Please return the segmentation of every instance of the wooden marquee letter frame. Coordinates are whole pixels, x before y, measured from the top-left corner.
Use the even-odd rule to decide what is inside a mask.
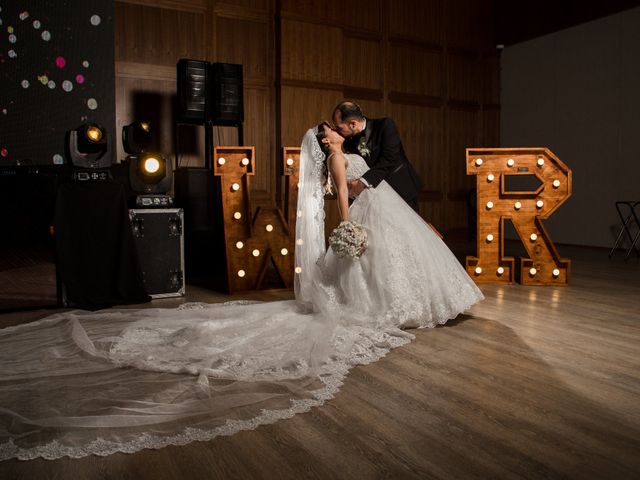
[[[232,293],[259,289],[271,261],[287,289],[292,288],[294,275],[294,250],[296,209],[298,192],[300,148],[284,148],[282,158],[285,181],[285,212],[278,208],[258,208],[252,217],[250,210],[250,180],[254,173],[255,163],[255,152],[253,147],[215,147],[212,167],[217,184],[218,200],[223,220],[222,224],[225,248],[227,292]]]
[[[550,217],[571,195],[572,171],[547,148],[472,148],[466,150],[466,170],[468,175],[476,175],[477,195],[477,257],[466,256],[466,270],[477,283],[514,283],[514,257],[504,257],[504,220],[510,219],[530,258],[522,258],[520,264],[520,282],[525,285],[565,285],[569,282],[570,260],[562,259],[541,221]],[[505,176],[510,175],[533,175],[542,183],[536,191],[505,191]]]

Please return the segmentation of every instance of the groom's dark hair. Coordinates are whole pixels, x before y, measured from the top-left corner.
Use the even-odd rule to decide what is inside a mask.
[[[358,104],[350,100],[346,100],[341,102],[335,107],[334,112],[340,112],[340,117],[343,123],[354,119],[359,120],[364,119],[364,115],[361,108]]]

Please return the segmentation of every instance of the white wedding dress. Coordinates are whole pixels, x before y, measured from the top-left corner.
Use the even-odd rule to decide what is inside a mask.
[[[484,297],[437,234],[385,183],[363,192],[350,208],[350,219],[367,227],[370,245],[360,259],[341,259],[325,249],[322,228],[323,209],[319,172],[323,158],[311,129],[304,139],[298,215],[296,261],[303,269],[296,279],[296,300],[264,303],[239,301],[222,304],[186,304],[176,309],[113,309],[96,312],[65,312],[32,323],[0,330],[0,460],[104,455],[188,443],[251,429],[306,411],[334,397],[350,367],[374,361],[414,338],[404,327],[432,327],[450,320]],[[368,168],[362,157],[348,154],[348,179],[359,178]]]

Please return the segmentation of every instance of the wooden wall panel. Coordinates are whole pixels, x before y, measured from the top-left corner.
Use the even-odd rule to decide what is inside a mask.
[[[284,18],[301,18],[311,23],[315,22],[342,27],[346,27],[373,32],[378,32],[381,28],[381,21],[380,8],[382,0],[369,0],[365,3],[359,2],[350,2],[342,0],[326,0],[322,1],[310,0],[282,0],[281,4],[282,14]]]
[[[204,13],[207,9],[208,0],[118,0],[117,3],[126,3],[135,5],[139,5],[151,7],[156,7],[180,11],[187,11],[199,13]]]
[[[446,210],[447,222],[447,229],[459,231],[468,229],[468,196],[470,191],[475,185],[475,178],[466,175],[466,147],[477,144],[481,141],[480,122],[480,110],[449,108],[447,118],[448,140],[447,144],[448,156],[447,169],[445,173],[447,180],[447,206]]]
[[[188,58],[201,59],[205,54],[205,14],[197,13],[116,2],[115,9],[115,57],[116,61],[138,62],[159,65],[175,65],[180,58]]]
[[[447,0],[445,3],[444,14],[444,20],[445,30],[444,35],[445,43],[449,46],[466,48],[474,50],[491,50],[493,47],[492,0]]]
[[[482,145],[486,147],[490,147],[494,148],[500,145],[500,108],[487,108],[483,110],[482,124],[483,122],[482,133]]]
[[[420,197],[420,214],[442,232],[446,226],[444,218],[444,193],[443,188],[445,177],[446,159],[443,142],[444,125],[443,108],[414,105],[392,104],[390,116],[394,119],[399,129],[407,157],[417,170],[424,184],[425,194]]]
[[[273,0],[230,0],[226,2],[222,1],[216,2],[216,7],[221,8],[219,7],[225,8],[225,4],[229,4],[226,9],[241,7],[257,10],[263,10],[270,11],[273,7]],[[210,2],[212,0],[204,0]]]
[[[338,28],[313,24],[291,20],[282,20],[282,44],[281,75],[283,79],[289,79],[332,84],[341,84],[343,79],[342,31]]]
[[[443,173],[445,158],[442,138],[444,129],[442,109],[412,105],[392,104],[390,115],[397,124],[407,156],[415,167],[423,181],[427,190],[440,191],[442,187]]]
[[[483,71],[478,57],[474,55],[450,53],[448,57],[448,75],[449,99],[457,101],[479,103],[483,86]]]
[[[217,16],[215,26],[216,51],[210,52],[209,57],[218,62],[242,64],[245,83],[258,82],[266,84],[267,79],[272,77],[273,47],[269,27],[267,23]]]
[[[300,146],[303,137],[307,130],[324,120],[330,120],[333,108],[343,97],[341,91],[315,88],[289,87],[284,86],[282,90],[282,145],[287,146]]]
[[[481,61],[482,63],[482,73],[483,86],[482,93],[482,103],[490,105],[498,105],[500,102],[500,57],[496,54],[492,54],[490,55],[484,55]]]
[[[443,4],[444,0],[396,0],[389,5],[389,23],[390,35],[394,38],[402,38],[413,39],[433,44],[441,44],[442,40],[442,30]]]
[[[375,89],[382,91],[383,85],[383,60],[380,53],[382,50],[382,42],[374,40],[369,40],[345,37],[343,50],[344,72],[344,77],[343,81],[346,86]]]
[[[442,55],[440,51],[392,42],[391,47],[389,73],[389,87],[390,91],[438,97],[442,95]]]

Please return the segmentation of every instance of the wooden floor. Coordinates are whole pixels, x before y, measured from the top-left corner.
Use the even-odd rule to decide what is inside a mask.
[[[562,255],[573,260],[573,277],[569,287],[482,286],[487,298],[467,315],[440,328],[416,331],[416,340],[374,364],[353,369],[339,395],[323,406],[289,420],[212,441],[137,453],[69,460],[8,461],[0,463],[0,479],[166,479],[219,478],[332,479],[422,478],[465,479],[527,478],[640,479],[640,263],[636,257],[625,263],[621,256],[609,262],[605,250],[560,247]],[[44,316],[45,311],[0,316],[0,327]],[[224,297],[192,288],[187,300],[219,301]],[[259,299],[282,298],[282,293],[256,295]],[[162,300],[153,303],[170,306],[183,300]]]

